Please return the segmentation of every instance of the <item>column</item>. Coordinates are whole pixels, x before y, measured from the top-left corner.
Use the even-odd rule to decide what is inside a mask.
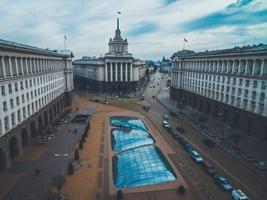
[[[107,83],[108,79],[108,75],[107,72],[108,74],[107,67],[107,63],[105,63],[105,80]]]
[[[133,79],[133,67],[131,62],[130,64],[130,80],[132,83]]]
[[[4,57],[1,57],[3,70],[3,77],[6,77],[5,65],[4,61]]]
[[[8,60],[10,72],[10,76],[13,76],[13,70],[11,64],[11,59],[12,58],[8,57]]]
[[[115,66],[115,80],[117,83],[118,79],[118,63],[116,61]]]
[[[241,68],[241,60],[238,60],[239,62],[238,70],[237,73],[240,74]]]
[[[260,75],[263,75],[264,73],[264,60],[261,60],[261,70]]]
[[[122,68],[123,64],[124,63],[120,63],[120,77],[121,77],[120,81],[123,81],[123,66]]]
[[[127,83],[128,79],[128,72],[127,74],[128,70],[128,63],[125,63],[125,80]]]
[[[113,79],[113,63],[110,63],[110,80],[112,83]]]
[[[17,58],[18,57],[14,57],[15,62],[15,66],[17,74],[18,76],[19,74],[18,67]]]
[[[254,75],[256,66],[256,60],[253,60],[253,66],[252,71],[252,75]]]
[[[247,74],[248,66],[248,60],[245,60],[246,64],[245,62],[245,73],[243,74]]]

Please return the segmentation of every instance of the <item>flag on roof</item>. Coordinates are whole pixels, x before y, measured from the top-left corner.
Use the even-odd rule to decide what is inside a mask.
[[[118,14],[121,14],[120,10],[119,12],[118,10]]]
[[[184,38],[184,41],[187,42],[188,42],[188,40]]]

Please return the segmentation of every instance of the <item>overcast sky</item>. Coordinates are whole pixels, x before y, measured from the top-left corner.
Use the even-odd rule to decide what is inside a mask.
[[[186,49],[200,51],[224,48],[250,44],[267,43],[267,0],[41,0],[0,0],[0,38],[43,48],[60,49],[64,47],[64,33],[67,37],[67,48],[74,52],[75,59],[85,56],[98,56],[102,55],[108,51],[108,44],[109,38],[114,36],[116,27],[116,23],[117,11],[121,11],[120,20],[120,27],[123,38],[128,38],[129,46],[129,51],[136,57],[143,59],[161,59],[163,56],[170,57],[173,52],[183,49],[183,38],[187,39]]]

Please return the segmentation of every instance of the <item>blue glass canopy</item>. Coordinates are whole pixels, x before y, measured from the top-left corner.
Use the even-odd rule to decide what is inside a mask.
[[[141,130],[145,131],[149,130],[147,128],[141,119],[136,118],[132,117],[122,116],[115,116],[111,117],[111,124],[112,126],[125,127],[127,128]]]
[[[131,129],[125,130],[127,129],[113,129],[112,132],[112,147],[114,151],[126,150],[129,149],[145,145],[149,144],[153,144],[154,142],[153,140],[147,132],[140,130]]]
[[[158,148],[151,145],[147,146],[144,146],[129,150],[127,150],[113,157],[113,173],[114,183],[117,188],[132,188],[157,184],[169,182],[175,180],[176,176],[172,169]]]

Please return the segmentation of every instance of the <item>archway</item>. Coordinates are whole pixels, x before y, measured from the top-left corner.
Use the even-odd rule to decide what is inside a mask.
[[[22,146],[23,150],[28,144],[29,146],[29,139],[27,130],[24,128],[21,133],[21,138]]]
[[[59,114],[60,113],[59,100],[57,103],[57,113]]]
[[[30,127],[31,131],[31,138],[35,138],[37,135],[37,131],[35,123],[35,121],[32,121],[31,124],[31,129]]]
[[[6,155],[2,148],[0,148],[0,170],[5,168],[6,166]]]
[[[39,116],[38,119],[38,129],[39,133],[42,133],[43,129],[43,121],[41,116]]]
[[[49,117],[51,123],[53,121],[53,117],[52,108],[50,106],[49,111]]]
[[[44,113],[44,126],[46,127],[48,124],[48,114],[46,110]]]
[[[18,143],[17,138],[13,136],[9,141],[9,148],[10,158],[12,159],[16,157],[17,155],[18,157],[19,151],[19,147]]]

